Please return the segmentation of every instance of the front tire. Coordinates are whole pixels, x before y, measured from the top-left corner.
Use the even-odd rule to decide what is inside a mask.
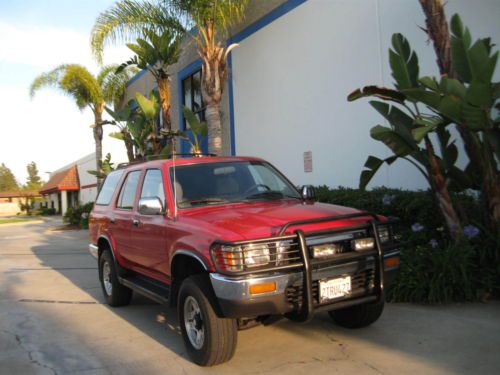
[[[208,281],[205,275],[194,275],[184,280],[180,288],[178,302],[178,309],[179,321],[185,346],[189,356],[195,363],[201,366],[211,366],[223,363],[229,361],[233,356],[235,352],[237,341],[237,323],[235,319],[220,318],[217,316],[212,303],[214,299],[213,293],[207,284]]]
[[[119,282],[113,258],[109,250],[104,250],[99,259],[99,276],[103,293],[106,301],[108,305],[115,307],[128,305],[130,303],[132,296],[132,290]]]
[[[333,321],[342,327],[354,329],[368,326],[378,320],[382,313],[384,308],[384,301],[378,303],[364,304],[352,306],[342,309],[330,311],[328,312]]]

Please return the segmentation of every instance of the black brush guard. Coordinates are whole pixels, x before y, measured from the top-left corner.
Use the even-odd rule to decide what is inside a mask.
[[[329,310],[341,308],[363,303],[376,303],[384,300],[384,252],[399,247],[397,243],[383,247],[380,240],[378,228],[379,225],[388,225],[392,235],[392,230],[390,225],[399,222],[395,217],[381,222],[377,215],[369,212],[361,212],[353,214],[330,216],[305,220],[291,221],[283,225],[279,230],[277,236],[248,240],[230,242],[224,241],[218,241],[213,244],[234,246],[294,239],[298,242],[300,254],[300,261],[288,264],[271,266],[264,266],[258,269],[238,271],[229,271],[221,269],[213,252],[211,252],[213,261],[219,273],[229,276],[243,276],[297,269],[301,269],[303,276],[303,301],[301,310],[294,313],[294,320],[301,321],[307,321],[311,319],[314,311]],[[363,259],[369,256],[375,256],[375,291],[372,295],[349,300],[339,301],[316,307],[313,300],[312,281],[312,267],[324,264],[339,264]],[[332,258],[318,259],[311,258],[306,242],[306,237],[356,231],[371,228],[375,242],[375,249],[371,251],[353,252],[336,255]],[[285,235],[286,230],[291,227],[328,222],[356,219],[359,218],[369,218],[366,222],[361,224],[308,232],[307,233],[300,229],[291,234]]]

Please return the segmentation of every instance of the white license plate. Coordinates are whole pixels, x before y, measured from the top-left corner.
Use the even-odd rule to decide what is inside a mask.
[[[346,295],[350,294],[352,289],[351,284],[351,276],[345,276],[347,277],[337,278],[319,282],[320,292],[320,303],[330,300],[346,296]]]

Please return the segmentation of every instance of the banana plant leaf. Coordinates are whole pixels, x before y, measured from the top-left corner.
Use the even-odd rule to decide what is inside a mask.
[[[392,36],[392,47],[394,48],[389,50],[389,60],[392,72],[392,75],[396,82],[396,86],[399,90],[418,87],[419,67],[418,57],[416,53],[412,51],[409,42],[402,34],[397,33]]]
[[[362,190],[366,189],[366,187],[373,177],[377,172],[381,166],[385,163],[390,166],[394,161],[398,159],[398,156],[392,156],[385,159],[380,159],[374,156],[370,155],[366,161],[364,167],[366,168],[361,173],[360,177],[359,188]]]
[[[384,100],[392,101],[403,104],[406,99],[405,95],[400,92],[396,90],[383,87],[376,86],[370,85],[372,86],[366,86],[360,89],[357,89],[348,95],[348,101],[353,101],[365,97],[370,97],[374,96]]]

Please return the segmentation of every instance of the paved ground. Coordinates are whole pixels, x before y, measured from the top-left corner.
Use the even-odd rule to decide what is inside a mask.
[[[104,305],[97,277],[96,262],[86,251],[87,235],[86,231],[50,232],[47,228],[56,222],[0,225],[0,374],[95,374],[302,374],[500,374],[500,302],[439,307],[426,307],[402,304],[390,304],[377,324],[366,329],[354,331],[346,330],[332,324],[326,314],[319,314],[311,323],[300,325],[284,320],[270,327],[260,327],[240,332],[238,350],[231,363],[205,370],[189,362],[182,344],[175,311],[136,296],[132,305],[124,308],[112,309]]]

